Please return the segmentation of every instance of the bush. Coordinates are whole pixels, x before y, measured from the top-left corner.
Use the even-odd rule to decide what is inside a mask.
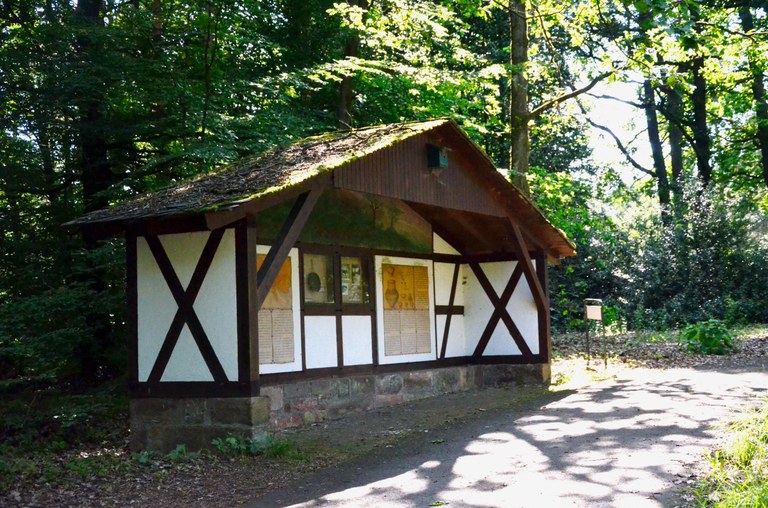
[[[722,321],[711,319],[713,320],[704,321],[689,325],[684,328],[682,334],[682,342],[689,351],[694,353],[713,354],[722,355],[733,351],[734,348],[732,335]]]
[[[255,456],[259,455],[272,458],[286,455],[290,450],[290,445],[287,441],[276,439],[266,434],[254,438],[240,438],[232,436],[214,439],[211,444],[222,454],[229,456],[248,455]]]

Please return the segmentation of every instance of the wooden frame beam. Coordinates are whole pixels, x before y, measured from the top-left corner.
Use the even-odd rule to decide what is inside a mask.
[[[323,191],[322,187],[316,187],[311,190],[300,195],[296,200],[275,242],[270,249],[257,273],[257,284],[255,308],[251,310],[257,313],[276,279],[279,271],[297,240],[310,216]]]
[[[454,267],[448,306],[444,328],[444,330],[439,358],[444,360],[446,353],[448,340],[449,336],[451,320],[452,318],[458,282],[458,279],[461,265],[457,263]]]
[[[513,237],[513,245],[518,261],[518,266],[522,265],[523,272],[525,276],[537,307],[540,312],[549,307],[548,298],[535,272],[531,258],[521,230],[515,223],[510,220],[510,226]]]
[[[548,304],[543,310],[539,310],[538,315],[539,349],[539,354],[543,357],[546,362],[550,362],[552,349],[551,324],[551,310]],[[548,276],[547,255],[541,251],[535,256],[538,279],[545,292],[548,292],[549,281]]]
[[[126,315],[128,340],[129,364],[129,383],[134,384],[138,383],[139,366],[138,355],[138,300],[137,261],[138,257],[137,252],[137,236],[127,231],[125,236],[126,244],[126,275],[127,311]]]

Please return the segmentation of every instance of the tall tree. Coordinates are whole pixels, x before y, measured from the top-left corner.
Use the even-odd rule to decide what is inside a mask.
[[[526,74],[526,66],[528,62],[528,20],[526,14],[526,0],[509,0],[509,51],[510,59],[509,64],[510,74],[508,79],[509,107],[509,176],[518,187],[528,193],[528,187],[526,177],[528,172],[530,151],[529,129],[528,80]]]
[[[754,102],[754,109],[757,125],[756,143],[759,149],[763,181],[768,187],[768,97],[766,96],[764,66],[766,62],[760,60],[751,45],[747,54],[748,67],[751,81],[752,98]],[[750,3],[746,1],[738,10],[742,28],[747,37],[754,36],[755,24]]]

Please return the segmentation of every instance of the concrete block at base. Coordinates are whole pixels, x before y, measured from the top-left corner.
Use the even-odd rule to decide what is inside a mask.
[[[268,424],[271,414],[271,407],[270,409],[271,402],[269,398],[264,396],[257,397],[252,397],[250,402],[251,418],[251,426],[260,425]]]
[[[229,436],[248,437],[267,428],[271,414],[270,409],[270,400],[266,397],[238,397],[236,398],[191,398],[173,399],[169,398],[133,399],[130,403],[130,415],[131,429],[129,446],[135,451],[149,449],[165,453],[182,444],[192,451],[211,447],[211,440]]]
[[[528,365],[483,365],[477,366],[476,379],[480,381],[479,386],[519,385],[534,384],[540,384],[549,380],[550,365],[538,364],[530,364]]]

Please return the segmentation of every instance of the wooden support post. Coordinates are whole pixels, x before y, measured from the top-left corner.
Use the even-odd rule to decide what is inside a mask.
[[[522,266],[523,272],[530,288],[538,309],[541,311],[549,307],[548,298],[544,290],[540,281],[536,275],[531,258],[520,228],[510,220],[510,226],[513,237],[513,248],[517,256],[519,262]]]
[[[134,387],[138,382],[138,371],[139,367],[138,356],[138,301],[137,264],[138,259],[137,252],[137,239],[136,235],[126,231],[125,242],[126,240],[126,276],[127,310],[126,314],[128,341],[129,363],[129,384]]]
[[[551,359],[552,346],[551,327],[551,310],[548,304],[544,309],[538,309],[539,354],[542,359],[542,363],[549,363]],[[548,271],[547,258],[544,252],[539,251],[536,255],[536,271],[540,283],[548,297]]]
[[[258,321],[258,312],[250,311],[255,307],[256,291],[256,276],[254,268],[256,264],[256,230],[253,226],[253,217],[247,217],[237,223],[235,228],[236,242],[236,272],[238,336],[238,382],[252,395],[258,395],[259,391]]]
[[[451,286],[451,290],[449,298],[448,309],[445,323],[439,359],[444,359],[446,354],[447,345],[449,337],[450,327],[458,284],[458,280],[461,264],[455,264]]]

